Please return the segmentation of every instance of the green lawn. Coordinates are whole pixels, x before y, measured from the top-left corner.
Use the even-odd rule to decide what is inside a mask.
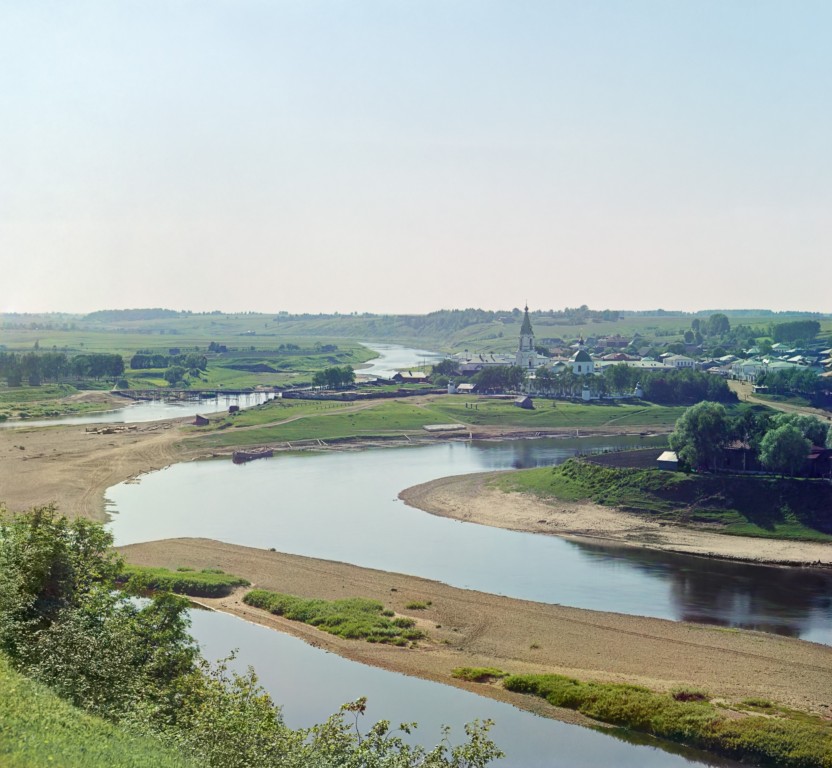
[[[199,597],[216,597],[228,595],[235,586],[247,586],[251,583],[243,578],[228,574],[218,569],[205,569],[198,571],[188,568],[182,568],[172,571],[168,569],[142,566],[126,565],[118,581],[127,583],[130,589],[143,591],[168,591],[178,594]]]
[[[42,686],[13,671],[4,657],[0,656],[0,764],[5,768],[135,768],[191,768],[194,764],[182,758],[177,752],[164,748],[152,738],[133,735],[126,728],[118,727],[73,707]]]
[[[428,409],[396,401],[384,400],[363,409],[350,411],[346,407],[326,408],[326,402],[320,404],[306,401],[301,405],[282,411],[277,407],[273,410],[280,418],[290,418],[297,412],[301,417],[287,423],[248,429],[225,429],[213,432],[207,432],[198,439],[200,444],[215,447],[242,446],[273,442],[295,441],[311,439],[327,440],[354,437],[377,437],[419,430],[426,424],[432,424],[448,417]]]
[[[381,400],[358,404],[329,401],[291,401],[277,400],[212,423],[209,427],[194,429],[200,436],[197,442],[206,447],[227,447],[312,439],[328,440],[355,437],[379,437],[417,431],[430,424],[460,423],[470,427],[495,426],[531,430],[625,427],[635,430],[668,429],[685,409],[650,405],[593,405],[559,402],[553,407],[550,401],[538,401],[539,407],[532,412],[517,408],[508,400],[437,395],[430,397],[422,407],[400,400]]]
[[[613,426],[648,428],[672,427],[684,411],[685,407],[667,407],[650,404],[588,404],[534,398],[535,410],[525,410],[514,406],[512,401],[488,398],[475,398],[464,396],[449,396],[436,400],[430,407],[438,414],[443,414],[447,420],[476,425],[523,427],[529,429],[596,427]]]

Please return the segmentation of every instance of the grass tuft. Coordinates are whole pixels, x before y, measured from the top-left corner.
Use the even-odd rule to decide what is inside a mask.
[[[490,667],[459,667],[452,670],[451,674],[454,678],[472,682],[483,683],[506,677],[508,673],[496,668]]]

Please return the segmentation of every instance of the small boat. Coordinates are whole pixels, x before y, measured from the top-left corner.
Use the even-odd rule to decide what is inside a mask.
[[[236,464],[245,463],[256,459],[272,457],[273,455],[273,450],[266,448],[257,448],[255,449],[234,451],[232,455],[232,461]]]

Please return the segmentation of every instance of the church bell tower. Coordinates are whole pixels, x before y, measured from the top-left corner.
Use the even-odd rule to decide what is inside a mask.
[[[515,359],[515,365],[522,368],[527,371],[534,370],[537,359],[534,342],[534,334],[530,320],[528,307],[526,304],[523,322],[521,328],[519,340],[519,344]]]

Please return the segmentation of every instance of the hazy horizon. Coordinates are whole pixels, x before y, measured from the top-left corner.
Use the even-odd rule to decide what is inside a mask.
[[[0,266],[3,282],[0,312],[88,312],[110,307],[181,307],[197,311],[422,314],[445,307],[593,307],[697,311],[705,305],[832,313],[832,98],[831,4],[823,2],[704,2],[519,0],[403,3],[361,0],[350,3],[249,0],[194,2],[104,0],[0,2]]]
[[[708,315],[716,313],[726,313],[741,317],[763,317],[769,314],[780,315],[810,315],[824,317],[831,317],[832,313],[803,309],[774,310],[760,307],[711,308],[687,310],[671,307],[659,307],[644,309],[635,309],[624,307],[587,307],[593,311],[609,310],[627,314],[632,313],[648,316],[675,315]],[[234,312],[226,312],[216,309],[196,309],[167,307],[119,307],[112,306],[97,308],[88,312],[73,312],[60,309],[42,311],[20,312],[0,312],[0,316],[27,316],[66,315],[83,317],[98,312],[156,310],[172,311],[181,314],[208,315],[218,312],[229,315],[272,315],[284,313],[284,310],[242,310]],[[426,315],[434,312],[471,310],[510,313],[524,308],[518,306],[512,307],[500,306],[498,307],[444,307],[423,312],[402,313],[374,312],[363,310],[355,310],[348,312],[303,311],[286,313],[290,316],[365,316]],[[562,312],[570,307],[529,307],[530,314],[543,314],[551,312]]]

